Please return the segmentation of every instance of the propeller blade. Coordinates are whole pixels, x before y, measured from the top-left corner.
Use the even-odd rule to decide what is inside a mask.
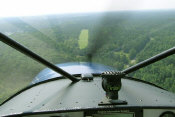
[[[103,20],[100,25],[102,25],[96,29],[95,30],[99,31],[94,35],[90,46],[89,47],[88,52],[87,50],[87,55],[86,55],[88,59],[89,62],[92,62],[92,58],[97,54],[98,50],[100,50],[103,46],[109,42],[109,37],[107,37],[111,34],[108,34],[110,32],[111,33],[112,29],[109,30],[105,32],[104,30],[108,27],[103,27],[103,22],[104,24],[105,20]]]

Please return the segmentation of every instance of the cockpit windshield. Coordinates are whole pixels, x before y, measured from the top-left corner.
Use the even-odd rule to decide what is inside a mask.
[[[37,54],[54,64],[62,65],[66,65],[69,63],[76,65],[93,64],[99,66],[104,65],[113,70],[122,70],[142,61],[167,49],[172,48],[175,44],[175,0],[169,0],[164,1],[160,0],[83,0],[15,0],[6,0],[1,1],[0,14],[0,32],[20,43]],[[44,66],[36,62],[6,45],[0,41],[0,103],[1,103],[21,89],[27,86],[31,85],[32,81],[38,80],[36,76],[41,74],[41,71],[45,69],[47,71]],[[128,75],[133,77],[153,83],[170,91],[175,93],[175,57],[172,56]],[[99,73],[106,69],[98,71],[99,68],[92,67]],[[78,75],[78,68],[75,68]],[[43,76],[47,79],[47,75]]]

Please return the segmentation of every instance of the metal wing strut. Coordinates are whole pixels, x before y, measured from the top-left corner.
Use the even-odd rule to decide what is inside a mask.
[[[51,63],[41,57],[35,53],[28,49],[22,45],[6,36],[0,32],[0,41],[1,41],[6,44],[17,50],[22,53],[35,60],[41,63],[54,71],[68,78],[74,82],[79,81],[79,79],[78,79],[65,71]]]

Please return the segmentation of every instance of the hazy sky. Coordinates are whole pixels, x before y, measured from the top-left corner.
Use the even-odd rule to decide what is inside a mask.
[[[20,16],[37,15],[48,14],[67,13],[87,12],[88,12],[97,11],[95,12],[103,11],[107,11],[126,10],[140,10],[159,9],[175,9],[175,0],[0,0],[0,17],[13,16]]]

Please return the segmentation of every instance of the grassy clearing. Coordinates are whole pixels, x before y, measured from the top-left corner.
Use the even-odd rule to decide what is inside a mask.
[[[79,43],[79,48],[82,49],[86,48],[88,45],[88,29],[82,29],[80,35],[79,36],[78,45]]]

